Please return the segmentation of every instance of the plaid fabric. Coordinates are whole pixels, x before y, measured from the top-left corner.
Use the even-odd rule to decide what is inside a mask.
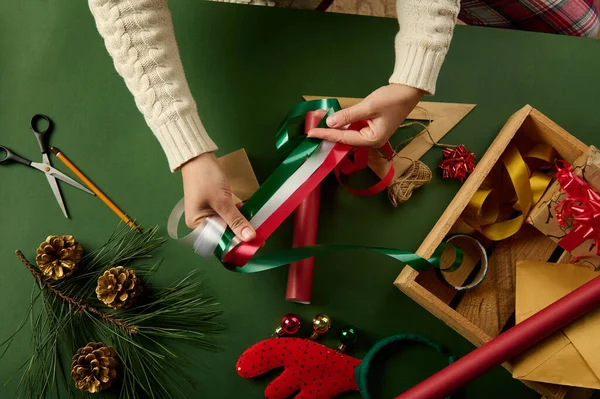
[[[571,36],[597,36],[600,26],[598,15],[598,6],[595,0],[462,0],[459,18],[464,22],[470,25],[477,25],[570,35]]]

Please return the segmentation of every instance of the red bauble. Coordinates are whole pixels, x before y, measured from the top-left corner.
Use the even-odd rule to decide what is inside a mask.
[[[282,319],[280,327],[286,335],[293,335],[297,333],[300,328],[301,324],[299,317],[296,314],[290,313],[285,315]]]
[[[453,148],[445,148],[442,152],[444,159],[440,162],[439,166],[443,171],[443,178],[453,178],[463,182],[475,168],[475,156],[472,152],[465,149],[464,145],[461,144]]]

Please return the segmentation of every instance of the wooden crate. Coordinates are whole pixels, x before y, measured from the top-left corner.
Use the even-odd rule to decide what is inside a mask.
[[[517,260],[536,260],[547,261],[552,256],[557,257],[557,245],[530,225],[524,225],[516,235],[506,240],[493,244],[493,250],[489,259],[489,274],[481,285],[461,295],[443,283],[431,270],[419,273],[410,267],[405,267],[394,283],[402,291],[477,346],[484,344],[514,323],[515,297],[515,266]],[[511,116],[487,151],[417,251],[420,256],[429,258],[447,235],[460,230],[459,218],[473,195],[479,188],[511,141],[527,139],[536,142],[544,142],[556,149],[562,159],[572,162],[586,150],[587,146],[532,107],[528,105]],[[522,381],[549,399],[586,398],[591,396],[591,390],[533,382]],[[465,251],[464,261],[471,264],[471,270],[467,264],[464,272],[454,272],[452,283],[462,284],[478,260],[475,254]],[[563,262],[569,256],[565,252],[561,257]],[[512,366],[508,362],[505,366],[510,372]]]

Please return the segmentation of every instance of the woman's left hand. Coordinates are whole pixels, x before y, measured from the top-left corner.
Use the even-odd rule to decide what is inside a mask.
[[[328,117],[326,122],[329,128],[313,128],[308,133],[309,137],[319,138],[334,142],[339,142],[354,146],[371,147],[378,148],[385,144],[404,121],[408,115],[418,103],[424,94],[422,90],[399,84],[391,84],[377,89],[362,101],[354,106],[341,110]],[[369,125],[359,131],[340,129],[343,127],[360,120],[366,120]]]

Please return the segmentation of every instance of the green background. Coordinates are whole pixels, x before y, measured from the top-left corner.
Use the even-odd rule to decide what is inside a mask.
[[[279,164],[274,148],[274,132],[286,112],[304,94],[363,97],[386,81],[393,67],[393,39],[398,26],[395,20],[209,3],[193,0],[170,1],[183,63],[205,127],[220,146],[219,155],[245,147],[260,182]],[[160,225],[164,234],[168,213],[182,195],[180,177],[170,173],[162,152],[113,66],[84,1],[3,1],[0,7],[0,143],[33,160],[41,158],[27,123],[34,113],[48,114],[56,124],[51,143],[62,149],[113,200],[145,226]],[[260,398],[268,379],[244,380],[234,372],[235,361],[245,348],[269,336],[284,313],[295,311],[306,321],[302,335],[308,335],[310,318],[321,311],[330,315],[336,328],[322,342],[334,346],[339,326],[352,323],[363,333],[358,345],[349,353],[361,357],[376,340],[398,333],[419,333],[442,343],[460,357],[474,347],[391,285],[402,265],[368,252],[338,253],[317,259],[312,306],[285,302],[286,269],[255,275],[240,275],[229,272],[213,259],[205,261],[177,242],[168,241],[157,255],[165,258],[157,280],[167,283],[195,268],[203,269],[209,290],[221,302],[227,329],[217,340],[223,349],[220,353],[190,352],[197,360],[191,372],[205,398]],[[449,143],[463,143],[481,157],[508,117],[528,102],[588,144],[598,144],[600,41],[480,28],[458,27],[438,83],[436,101],[475,103],[478,107],[444,139]],[[63,218],[43,175],[17,165],[0,168],[0,338],[13,332],[27,308],[32,277],[13,254],[18,247],[32,259],[36,246],[49,234],[74,234],[88,249],[102,244],[119,223],[116,217],[98,200],[62,184],[62,191],[72,219]],[[384,195],[362,199],[345,193],[330,176],[324,184],[318,241],[325,243],[348,243],[416,249],[459,188],[459,182],[443,180],[437,175],[433,182],[418,191],[408,203],[395,210]],[[411,348],[383,362],[373,381],[381,397],[392,397],[444,366],[446,359],[432,352]],[[480,398],[539,397],[500,367],[469,385],[459,397]],[[28,334],[22,333],[0,365],[0,382],[8,379],[29,353]],[[288,220],[269,242],[269,248],[286,248],[291,241],[291,225]],[[15,380],[0,389],[1,398],[14,398]],[[434,149],[424,159],[433,169],[441,155]],[[51,161],[60,169],[66,170],[55,158]]]

